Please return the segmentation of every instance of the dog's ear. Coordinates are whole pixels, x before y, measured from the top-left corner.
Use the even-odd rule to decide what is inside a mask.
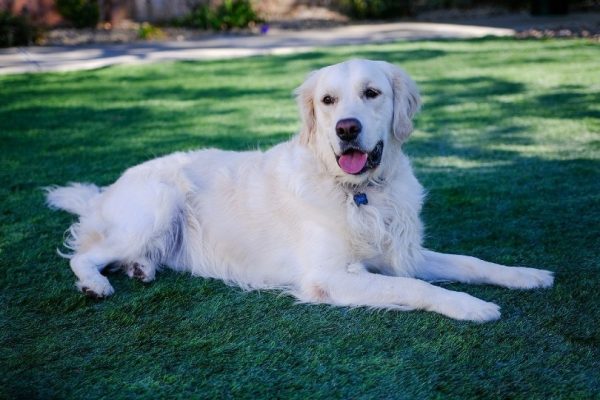
[[[419,110],[421,105],[421,98],[417,87],[415,83],[404,70],[389,63],[385,62],[381,62],[390,80],[393,89],[394,103],[394,107],[393,120],[392,124],[394,135],[398,140],[402,142],[407,139],[413,130],[413,126],[412,119]]]
[[[316,89],[318,71],[312,71],[307,77],[303,83],[294,91],[299,109],[302,124],[299,137],[300,137],[300,142],[308,145],[311,141],[315,134],[316,124],[314,97],[315,87]]]

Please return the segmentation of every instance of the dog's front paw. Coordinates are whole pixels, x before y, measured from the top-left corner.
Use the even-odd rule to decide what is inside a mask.
[[[450,295],[443,299],[438,304],[434,305],[432,310],[457,320],[465,320],[477,322],[486,322],[496,320],[500,318],[500,307],[493,303],[484,301],[465,293],[457,292],[450,292]]]
[[[524,289],[545,288],[552,287],[554,279],[553,272],[545,270],[523,267],[514,267],[510,269],[512,273],[510,279],[505,283],[506,287],[514,289]]]
[[[101,299],[108,296],[112,295],[114,291],[107,278],[100,276],[101,277],[93,280],[79,281],[76,284],[79,290],[87,296],[94,299]]]

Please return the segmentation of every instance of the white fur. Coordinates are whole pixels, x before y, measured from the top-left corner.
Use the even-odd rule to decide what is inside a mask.
[[[412,129],[411,119],[421,105],[417,88],[405,72],[387,63],[362,60],[353,60],[315,71],[296,92],[304,126],[299,135],[264,152],[231,152],[211,149],[170,155],[146,162],[128,170],[113,184],[101,190],[95,186],[75,184],[67,187],[48,189],[48,204],[80,215],[79,222],[72,226],[66,244],[73,252],[69,257],[80,289],[92,296],[103,297],[113,293],[113,288],[100,271],[110,264],[123,266],[128,274],[148,281],[154,278],[156,268],[162,266],[204,277],[216,278],[249,289],[277,288],[292,294],[302,302],[401,309],[420,309],[438,312],[456,319],[484,321],[499,318],[499,307],[466,294],[447,290],[418,279],[496,284],[512,288],[551,287],[553,280],[551,272],[526,268],[510,268],[468,257],[436,253],[422,248],[422,228],[419,216],[424,193],[400,147]],[[340,144],[335,132],[335,123],[342,118],[357,118],[364,126],[358,140],[365,149],[372,149],[380,140],[385,144],[380,166],[359,175],[345,174],[337,164]],[[360,191],[368,195],[368,204],[357,206],[352,196]],[[381,93],[377,98],[365,98],[365,87],[376,87]],[[325,105],[321,100],[324,95],[335,96],[335,105]]]

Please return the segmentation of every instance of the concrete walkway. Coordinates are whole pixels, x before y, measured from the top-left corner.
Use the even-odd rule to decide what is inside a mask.
[[[265,35],[213,35],[197,41],[167,42],[143,42],[111,45],[67,46],[44,47],[40,46],[0,49],[0,74],[35,72],[85,70],[117,64],[145,63],[168,60],[201,60],[231,58],[271,54],[288,54],[309,51],[317,47],[388,42],[403,40],[446,38],[473,38],[491,35],[496,36],[506,36],[515,34],[513,29],[453,24],[400,22],[381,24],[354,25],[325,29],[314,29],[303,31],[271,30]]]

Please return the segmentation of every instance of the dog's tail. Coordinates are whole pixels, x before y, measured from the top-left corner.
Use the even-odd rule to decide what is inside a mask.
[[[74,214],[81,216],[88,212],[92,200],[99,196],[102,189],[95,185],[91,184],[72,183],[64,187],[55,186],[51,186],[44,189],[46,192],[46,201],[49,207],[55,209],[62,209]]]

